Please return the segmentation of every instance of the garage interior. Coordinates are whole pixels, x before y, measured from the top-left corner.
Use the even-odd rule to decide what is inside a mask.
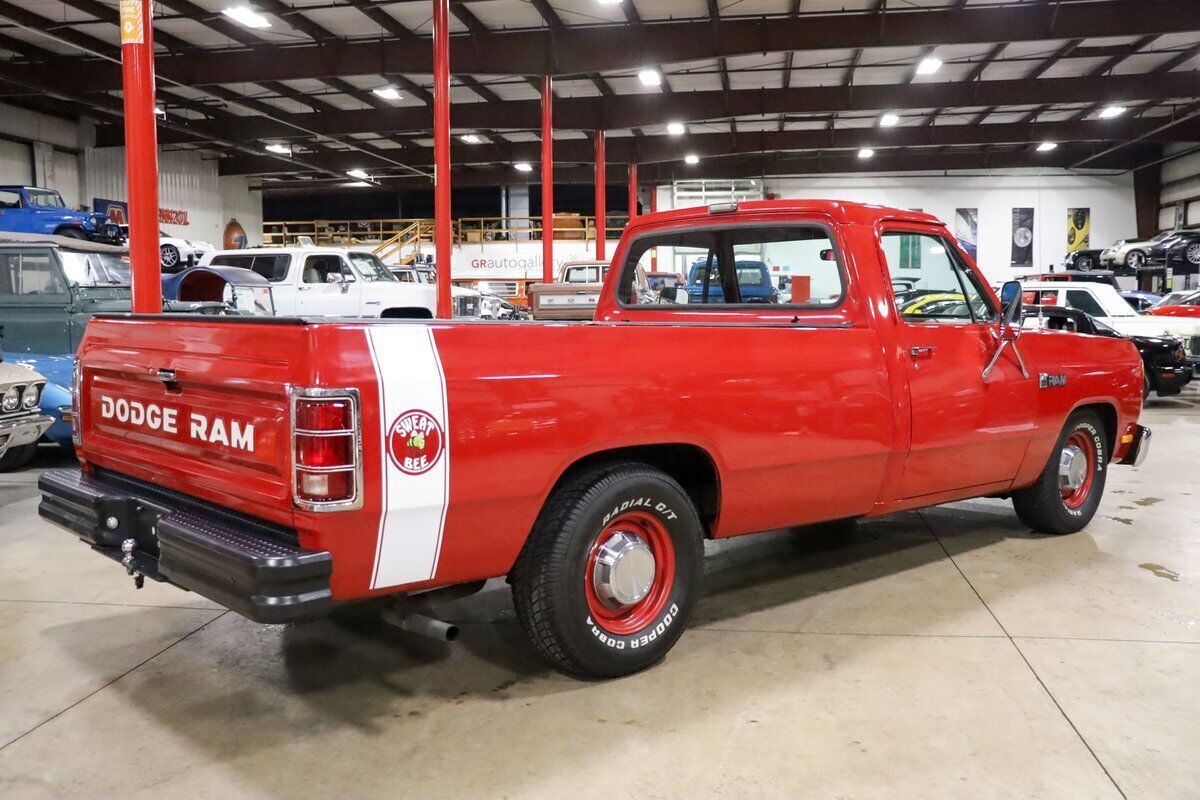
[[[580,681],[554,672],[524,639],[504,580],[436,607],[462,633],[451,643],[403,632],[358,609],[306,624],[260,626],[199,595],[150,580],[136,593],[127,574],[38,516],[40,475],[77,463],[70,448],[43,443],[29,464],[0,478],[0,793],[1,798],[134,797],[898,797],[1195,798],[1199,784],[1200,551],[1193,537],[1200,501],[1188,477],[1200,431],[1200,383],[1172,396],[1149,395],[1139,421],[1154,430],[1154,451],[1138,469],[1112,469],[1098,513],[1084,531],[1059,537],[1031,533],[1002,498],[970,500],[861,521],[852,531],[784,530],[705,543],[704,594],[679,645],[654,668],[612,681]],[[1179,262],[1113,264],[1118,288],[1164,294],[1198,288],[1200,267],[1187,245],[1200,229],[1200,5],[1190,0],[257,0],[160,0],[153,8],[159,234],[220,249],[314,245],[362,248],[397,266],[438,255],[437,274],[467,288],[523,299],[525,286],[572,260],[611,258],[626,224],[644,214],[713,203],[824,198],[926,211],[944,221],[991,284],[1056,272],[1119,244],[1184,232]],[[0,0],[0,186],[56,189],[69,209],[134,208],[127,167],[148,154],[127,144],[118,0]],[[449,15],[449,215],[437,213],[433,20],[442,4]],[[685,273],[689,255],[661,255],[663,272]]]

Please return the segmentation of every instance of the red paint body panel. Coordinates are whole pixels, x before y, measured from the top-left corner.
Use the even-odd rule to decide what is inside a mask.
[[[1200,306],[1192,305],[1175,305],[1173,306],[1165,306],[1148,310],[1144,313],[1151,315],[1160,316],[1200,318]]]
[[[943,326],[933,331],[898,320],[877,236],[892,227],[950,235],[929,215],[836,203],[747,203],[735,216],[739,224],[792,219],[823,222],[829,228],[846,274],[847,297],[838,308],[808,312],[769,307],[722,310],[618,307],[613,294],[619,270],[612,269],[594,323],[505,324],[392,321],[254,324],[197,318],[94,320],[79,353],[85,374],[82,459],[294,527],[304,546],[333,553],[333,593],[337,601],[506,575],[551,490],[572,464],[599,452],[632,446],[687,445],[707,455],[719,479],[719,510],[710,534],[722,537],[851,516],[871,515],[1008,490],[1034,482],[1072,408],[1104,404],[1116,418],[1119,434],[1137,419],[1141,402],[1141,360],[1129,342],[1051,331],[1025,332],[1018,341],[1031,378],[1007,355],[988,384],[979,375],[994,346],[984,325]],[[384,586],[375,578],[388,485],[384,434],[394,421],[380,406],[385,394],[416,392],[417,367],[381,370],[371,340],[388,332],[423,336],[435,352],[445,397],[447,490],[432,577]],[[363,504],[358,510],[322,514],[292,508],[288,387],[358,388],[362,410]],[[98,394],[118,394],[130,400],[178,404],[184,410],[253,422],[260,433],[253,454],[222,446],[198,447],[181,436],[152,435],[99,419]],[[646,232],[707,224],[715,219],[702,209],[641,216],[622,240],[613,263],[622,264],[632,239]],[[915,344],[935,344],[936,354],[917,369],[908,349]],[[176,395],[153,376],[164,367],[175,369],[181,391]],[[1038,390],[1038,372],[1067,376],[1067,386]]]

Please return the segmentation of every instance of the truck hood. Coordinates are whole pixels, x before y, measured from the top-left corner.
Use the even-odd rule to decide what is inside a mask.
[[[362,289],[362,296],[365,301],[377,300],[393,305],[412,306],[423,305],[431,307],[436,303],[436,286],[428,284],[417,284],[386,281],[366,282]]]

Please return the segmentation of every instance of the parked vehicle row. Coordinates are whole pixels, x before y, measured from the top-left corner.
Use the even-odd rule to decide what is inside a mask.
[[[64,237],[116,244],[122,243],[126,237],[122,228],[103,214],[68,209],[60,193],[56,190],[19,185],[0,185],[0,232],[14,234],[60,235]]]
[[[1102,250],[1084,250],[1068,253],[1064,260],[1064,266],[1069,270],[1089,271],[1097,268],[1115,270],[1124,275],[1136,275],[1139,271],[1151,268],[1170,267],[1180,272],[1195,273],[1200,270],[1200,229],[1166,230],[1146,239],[1123,239]]]

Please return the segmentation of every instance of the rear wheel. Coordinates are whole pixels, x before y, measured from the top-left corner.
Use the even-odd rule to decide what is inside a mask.
[[[1136,270],[1139,270],[1146,265],[1146,256],[1142,251],[1134,250],[1127,255],[1125,265],[1129,268]]]
[[[563,483],[548,500],[510,577],[518,619],[541,655],[560,671],[580,678],[611,678],[640,671],[659,661],[671,649],[683,631],[699,594],[703,556],[702,527],[693,503],[677,482],[662,472],[643,464],[623,463],[588,470]]]
[[[35,442],[26,445],[10,448],[0,459],[0,472],[6,472],[22,468],[31,462],[37,454],[38,444]]]
[[[1071,414],[1045,467],[1034,484],[1013,493],[1013,505],[1020,520],[1034,531],[1058,535],[1076,532],[1086,526],[1095,514],[1103,493],[1109,454],[1108,438],[1104,424],[1095,412],[1084,410]]]
[[[1089,271],[1094,268],[1093,258],[1089,255],[1080,255],[1075,263],[1075,268],[1079,271]]]
[[[1189,245],[1185,252],[1185,257],[1188,262],[1193,265],[1200,265],[1200,243]]]

